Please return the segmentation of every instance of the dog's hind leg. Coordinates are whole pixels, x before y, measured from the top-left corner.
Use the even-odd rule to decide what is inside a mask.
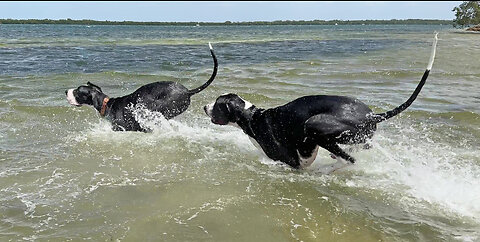
[[[345,160],[351,162],[349,163],[353,164],[355,163],[355,159],[338,146],[338,144],[320,144],[320,146],[333,154],[334,156],[339,157]]]
[[[354,127],[343,122],[331,115],[319,114],[321,115],[316,115],[308,119],[305,123],[305,135],[311,138],[321,147],[332,153],[334,156],[339,157],[351,163],[355,163],[355,159],[339,147],[337,143],[340,140],[347,139],[356,131]]]

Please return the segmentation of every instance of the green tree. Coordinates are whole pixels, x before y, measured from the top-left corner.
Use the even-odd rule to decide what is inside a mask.
[[[480,24],[480,2],[478,1],[465,1],[457,7],[455,7],[452,11],[456,12],[455,13],[456,18],[453,23],[454,27],[460,27],[469,26],[473,25]]]

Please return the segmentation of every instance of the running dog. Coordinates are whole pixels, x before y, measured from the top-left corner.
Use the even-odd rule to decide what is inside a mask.
[[[151,83],[141,87],[131,94],[122,97],[114,98],[109,98],[98,86],[88,82],[86,86],[81,86],[75,89],[70,89],[65,91],[67,100],[70,104],[75,106],[90,105],[94,107],[100,114],[112,122],[114,131],[140,131],[144,132],[149,131],[141,126],[135,118],[132,108],[139,105],[151,111],[160,112],[166,119],[170,119],[184,112],[189,107],[191,96],[200,92],[209,86],[213,81],[217,73],[218,63],[211,44],[209,43],[210,52],[214,62],[214,67],[213,72],[209,80],[200,87],[190,90],[178,83],[169,81]]]
[[[214,124],[223,125],[231,124],[240,128],[249,136],[253,144],[271,159],[283,162],[295,168],[301,168],[309,166],[315,160],[319,147],[324,148],[332,154],[332,158],[340,158],[334,165],[330,165],[325,168],[325,172],[329,173],[355,162],[354,158],[342,149],[338,144],[365,144],[367,140],[371,138],[376,130],[377,124],[397,115],[409,107],[414,101],[424,85],[434,62],[437,40],[437,35],[435,35],[430,58],[427,68],[414,92],[406,102],[394,109],[384,113],[376,114],[365,104],[354,98],[342,96],[315,95],[302,97],[279,107],[268,109],[261,109],[244,100],[235,94],[225,94],[217,98],[215,102],[204,107],[205,112]],[[348,161],[345,165],[340,159]]]

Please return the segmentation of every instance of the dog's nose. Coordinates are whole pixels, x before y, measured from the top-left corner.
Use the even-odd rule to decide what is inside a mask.
[[[207,112],[207,106],[203,106],[205,107],[203,108],[206,114]]]
[[[65,94],[68,95],[68,90],[65,90]]]

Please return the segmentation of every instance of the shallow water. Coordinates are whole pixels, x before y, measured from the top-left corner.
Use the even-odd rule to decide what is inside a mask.
[[[210,27],[10,25],[0,25],[0,240],[46,240],[57,241],[91,239],[97,240],[156,241],[400,241],[476,241],[480,239],[480,81],[480,40],[478,35],[457,34],[448,26],[405,26],[391,25],[363,26],[264,26]],[[355,165],[330,175],[322,175],[317,171],[320,165],[333,161],[326,151],[321,150],[314,164],[305,170],[294,170],[263,157],[242,131],[230,126],[216,126],[211,123],[201,108],[223,93],[234,92],[258,106],[266,108],[280,105],[304,95],[325,94],[355,96],[379,113],[403,103],[414,90],[427,64],[434,31],[439,31],[437,55],[430,77],[415,103],[404,113],[379,125],[370,150],[356,150],[351,154],[359,161]],[[213,68],[208,50],[207,42],[213,43],[220,65],[216,80],[208,89],[192,98],[192,103],[187,112],[168,122],[156,114],[142,123],[154,129],[153,133],[116,132],[90,107],[72,107],[67,104],[64,91],[90,81],[100,86],[110,96],[126,95],[144,84],[156,81],[176,81],[192,89],[207,80]]]

